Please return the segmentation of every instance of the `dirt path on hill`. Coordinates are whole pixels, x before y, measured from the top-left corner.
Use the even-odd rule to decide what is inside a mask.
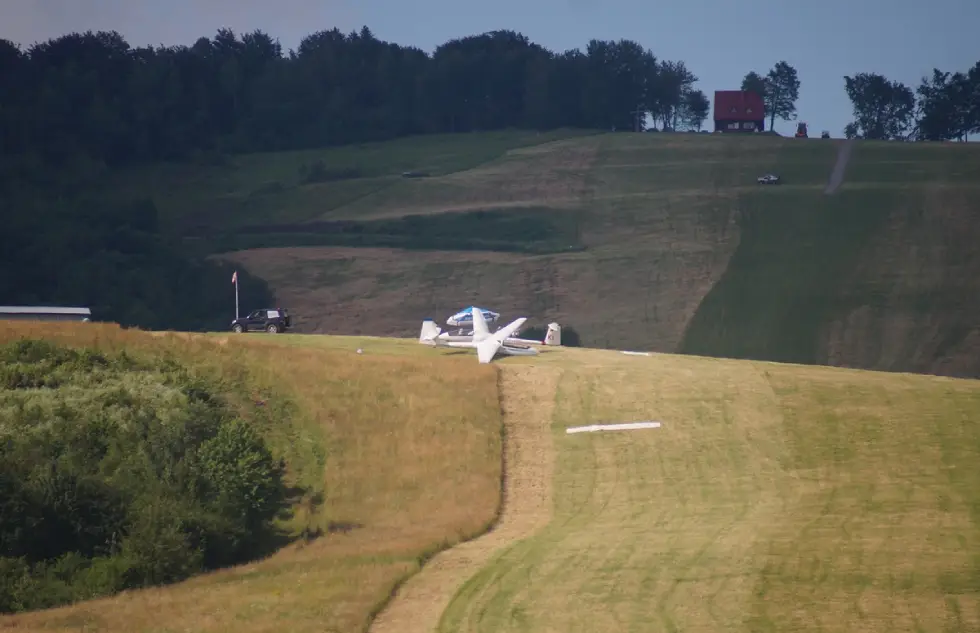
[[[854,139],[849,139],[844,141],[840,147],[835,165],[824,193],[828,195],[834,194],[843,182],[847,167],[852,154],[855,141]]]
[[[554,458],[550,428],[559,374],[558,369],[536,366],[514,366],[500,369],[500,389],[505,431],[502,508],[498,521],[492,530],[484,535],[438,554],[400,588],[390,603],[373,622],[369,629],[369,633],[431,633],[435,631],[443,612],[460,586],[503,548],[534,533],[548,523],[552,514],[552,478]]]

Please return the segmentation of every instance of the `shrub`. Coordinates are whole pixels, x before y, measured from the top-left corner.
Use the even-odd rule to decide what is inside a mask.
[[[285,504],[283,480],[285,464],[273,456],[259,433],[247,422],[238,418],[212,385],[170,360],[140,361],[120,353],[113,356],[55,346],[47,342],[24,340],[0,348],[0,612],[48,607],[131,588],[177,581],[204,570],[244,561],[268,537],[272,520]]]

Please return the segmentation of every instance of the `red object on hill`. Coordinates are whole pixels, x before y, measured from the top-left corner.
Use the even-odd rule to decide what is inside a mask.
[[[755,132],[764,130],[765,116],[765,108],[763,98],[755,92],[738,90],[734,91],[715,91],[714,104],[714,112],[715,132]]]

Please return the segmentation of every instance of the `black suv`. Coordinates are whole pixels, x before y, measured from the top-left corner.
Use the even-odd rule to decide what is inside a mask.
[[[270,333],[277,333],[286,331],[291,325],[291,319],[287,310],[281,308],[271,309],[267,308],[254,311],[244,318],[237,319],[232,322],[231,329],[236,333],[264,330]]]

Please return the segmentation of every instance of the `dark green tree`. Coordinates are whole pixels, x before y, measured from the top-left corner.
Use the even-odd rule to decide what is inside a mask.
[[[980,61],[975,67],[966,73],[951,73],[934,69],[931,78],[923,77],[916,92],[918,97],[915,128],[915,136],[920,140],[931,140],[938,141],[955,139],[963,141],[968,140],[969,134],[980,129],[978,118],[980,111]]]
[[[709,114],[710,104],[708,97],[702,91],[690,89],[684,93],[680,108],[680,119],[687,128],[693,130],[700,131]]]
[[[685,103],[685,96],[699,79],[686,67],[683,61],[673,61],[665,60],[656,64],[655,78],[651,87],[648,102],[655,121],[660,121],[664,129],[676,129],[681,121]]]
[[[915,96],[910,88],[899,82],[889,80],[881,75],[873,73],[860,73],[852,77],[845,76],[845,88],[853,107],[854,120],[845,129],[845,137],[880,140],[904,139],[912,124],[915,106]]]
[[[796,69],[784,61],[780,61],[770,70],[765,79],[765,104],[770,120],[770,130],[774,130],[774,124],[776,117],[787,121],[796,119],[796,102],[799,97],[800,83]]]
[[[742,80],[741,89],[743,91],[750,91],[755,93],[761,97],[765,98],[767,93],[766,79],[753,71],[748,72]]]

